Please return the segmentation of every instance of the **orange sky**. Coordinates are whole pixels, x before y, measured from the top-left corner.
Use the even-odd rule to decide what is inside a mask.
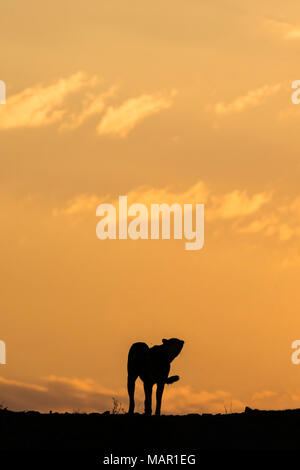
[[[0,400],[13,409],[58,409],[103,410],[111,407],[114,395],[127,407],[125,386],[127,350],[133,341],[146,341],[149,345],[158,344],[164,336],[185,339],[184,349],[172,366],[172,373],[181,375],[181,381],[167,388],[163,408],[167,412],[206,412],[241,411],[245,405],[260,408],[300,408],[300,368],[291,363],[291,342],[300,337],[299,302],[300,251],[299,137],[300,107],[291,103],[291,81],[299,79],[300,25],[300,5],[293,1],[211,1],[183,0],[149,1],[54,0],[50,2],[2,0],[0,20],[0,79],[7,83],[7,104],[0,107],[0,206],[2,218],[0,237],[1,275],[1,339],[7,343],[7,366],[0,365]],[[135,202],[205,203],[205,247],[199,252],[184,251],[184,241],[100,241],[95,236],[97,204],[127,194]]]

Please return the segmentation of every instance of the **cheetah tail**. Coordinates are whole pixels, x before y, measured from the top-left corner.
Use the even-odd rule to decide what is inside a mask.
[[[170,376],[172,377],[168,377],[165,382],[167,384],[171,384],[179,380],[181,378],[178,376]]]

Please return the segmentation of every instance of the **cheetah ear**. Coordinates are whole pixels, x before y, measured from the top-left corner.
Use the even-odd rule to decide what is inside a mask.
[[[162,343],[165,344],[169,341],[166,339],[162,339]]]

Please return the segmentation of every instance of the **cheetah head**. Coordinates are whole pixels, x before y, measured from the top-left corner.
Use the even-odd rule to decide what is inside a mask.
[[[162,341],[163,345],[167,352],[169,359],[170,362],[179,355],[183,347],[184,343],[185,342],[176,338],[172,338],[170,339],[162,339]]]

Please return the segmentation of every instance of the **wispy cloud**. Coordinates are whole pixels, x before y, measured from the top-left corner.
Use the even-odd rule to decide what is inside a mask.
[[[300,400],[300,396],[299,392],[295,391],[285,390],[278,391],[270,390],[262,390],[254,393],[252,397],[249,400],[248,404],[253,408],[268,410],[269,409],[277,410],[281,409],[288,409],[299,408]]]
[[[298,29],[293,29],[288,32],[286,36],[287,39],[300,39],[300,28]]]
[[[40,411],[49,411],[50,409],[60,411],[70,411],[79,410],[83,412],[90,412],[94,411],[101,412],[112,408],[112,397],[117,398],[126,410],[128,403],[128,395],[125,389],[116,390],[105,388],[91,378],[81,379],[51,375],[39,380],[37,384],[23,382],[0,377],[0,387],[1,399],[8,408],[18,410],[34,409]],[[193,413],[213,413],[224,412],[225,410],[242,411],[244,405],[240,400],[233,397],[229,392],[220,390],[209,392],[205,390],[197,391],[187,386],[179,386],[175,385],[165,390],[163,408],[164,412],[176,414]],[[136,396],[137,411],[143,412],[144,394],[142,384],[137,381]]]
[[[143,203],[149,209],[151,204],[159,203],[178,204],[188,204],[205,203],[205,210],[206,230],[212,228],[217,229],[216,234],[222,232],[227,225],[233,233],[249,235],[259,235],[263,238],[273,238],[280,242],[287,242],[300,237],[300,197],[286,199],[284,203],[280,201],[280,195],[271,191],[262,191],[250,194],[245,190],[234,189],[224,193],[217,193],[202,181],[198,182],[183,190],[177,190],[170,186],[159,188],[148,186],[140,186],[127,192],[128,205],[135,203]],[[83,218],[93,216],[99,204],[106,202],[113,204],[117,207],[119,198],[112,194],[98,195],[81,194],[76,196],[52,211],[53,216],[65,216]]]
[[[273,33],[282,37],[283,39],[288,40],[299,40],[300,38],[300,27],[299,25],[295,25],[291,23],[269,18],[266,18],[264,21],[267,29]]]
[[[300,198],[297,197],[285,203],[276,203],[274,200],[274,204],[269,207],[267,213],[260,214],[246,223],[242,221],[235,226],[236,230],[241,233],[249,233],[256,234],[258,233],[266,237],[275,236],[280,242],[286,242],[300,236]]]
[[[82,105],[82,110],[76,113],[70,114],[66,120],[61,124],[60,128],[63,130],[72,130],[77,128],[80,126],[91,116],[99,114],[100,115],[105,109],[107,100],[115,95],[117,89],[115,86],[111,86],[106,92],[99,95],[95,95],[94,93],[89,93]]]
[[[8,97],[6,105],[0,108],[0,129],[29,128],[35,128],[57,124],[60,130],[70,131],[80,127],[90,116],[104,115],[96,127],[98,135],[111,135],[117,137],[125,137],[141,122],[147,117],[170,107],[176,92],[172,92],[168,95],[159,94],[146,94],[136,97],[130,97],[122,104],[114,106],[109,105],[110,100],[116,96],[117,86],[113,85],[108,87],[106,91],[99,91],[100,79],[96,76],[89,76],[83,72],[78,72],[68,77],[60,79],[49,85],[39,84]],[[72,102],[68,99],[70,95],[73,95]]]
[[[48,390],[45,386],[28,383],[24,383],[24,382],[12,379],[8,379],[0,376],[0,388],[3,387],[13,387],[21,389],[25,389],[32,390],[40,392],[44,392]]]
[[[273,216],[268,217],[263,217],[257,220],[252,221],[249,225],[238,227],[237,230],[241,233],[260,233],[266,237],[275,236],[281,241],[287,241],[291,240],[294,236],[300,237],[300,220],[296,226],[292,224],[284,222],[281,218]]]
[[[83,72],[79,72],[68,77],[60,79],[48,86],[44,86],[40,84],[11,96],[8,96],[6,106],[0,107],[0,129],[7,129],[23,127],[41,127],[61,121],[65,115],[67,111],[64,105],[66,98],[73,93],[77,92],[86,86],[92,86],[95,81],[95,77],[89,78]]]
[[[139,123],[149,116],[150,116],[170,107],[172,104],[172,97],[175,93],[175,92],[168,96],[158,95],[154,94],[150,95],[144,95],[126,100],[123,104],[117,107],[109,107],[106,112],[97,128],[98,135],[109,135],[123,138],[127,136],[136,126]]]
[[[239,412],[243,411],[246,405],[240,400],[232,396],[230,392],[222,390],[218,390],[213,392],[209,392],[205,390],[197,391],[188,386],[175,387],[166,389],[164,398],[165,404],[164,406],[168,413],[176,414],[193,413],[212,413]]]
[[[55,208],[52,212],[52,216],[72,215],[76,215],[84,213],[94,213],[96,206],[102,202],[102,203],[108,199],[108,196],[101,197],[94,195],[82,194],[75,197],[68,201],[64,207],[59,208]]]
[[[212,208],[210,218],[216,219],[219,218],[228,219],[246,216],[255,213],[271,200],[272,196],[271,192],[262,192],[256,193],[251,196],[249,196],[246,190],[235,190],[220,196],[212,196]]]
[[[116,397],[126,411],[128,404],[128,397],[126,389],[111,389],[104,387],[91,378],[63,377],[52,375],[40,379],[33,383],[0,377],[0,388],[1,402],[10,409],[17,410],[34,410],[45,412],[50,410],[64,412],[64,411],[99,412],[112,409],[112,397]],[[295,408],[300,406],[300,391],[296,390],[277,391],[271,390],[263,390],[254,392],[252,396],[246,400],[233,396],[230,391],[222,390],[209,391],[205,390],[196,390],[191,387],[175,384],[165,389],[163,401],[163,412],[169,414],[206,413],[242,412],[246,404],[252,408],[269,409]],[[136,390],[136,403],[138,412],[143,412],[144,394],[142,384],[138,380]]]
[[[256,392],[253,394],[252,401],[256,401],[261,400],[267,398],[274,397],[278,395],[276,392],[269,390],[261,390],[263,391]]]
[[[230,102],[226,103],[221,101],[209,106],[207,110],[212,110],[216,114],[221,116],[241,112],[249,108],[257,107],[263,104],[266,99],[267,98],[276,94],[284,88],[285,84],[281,83],[278,83],[273,85],[266,85],[249,91],[244,94],[239,96]]]
[[[169,204],[178,203],[187,203],[204,202],[208,199],[209,190],[203,182],[199,181],[194,185],[184,191],[174,191],[171,187],[157,188],[149,186],[141,186],[133,189],[127,192],[128,204],[137,203],[142,203],[148,206],[153,203],[165,203]],[[87,213],[91,213],[94,215],[96,206],[104,202],[108,202],[116,205],[118,202],[115,195],[108,194],[96,196],[96,195],[81,194],[66,202],[66,203],[63,207],[54,209],[52,212],[52,216],[65,215],[78,215]]]
[[[140,203],[145,204],[148,208],[152,204],[158,204],[165,203],[170,205],[175,203],[182,204],[189,204],[204,203],[206,206],[206,219],[211,221],[221,219],[235,219],[239,217],[244,217],[258,212],[261,208],[271,200],[272,196],[271,192],[259,192],[249,196],[246,190],[234,190],[224,194],[217,195],[212,193],[212,191],[202,180],[184,190],[176,190],[169,186],[162,188],[156,188],[149,186],[141,186],[133,189],[127,192],[128,205],[135,203]],[[71,216],[89,214],[94,214],[96,208],[100,203],[107,202],[117,205],[118,201],[115,196],[107,194],[103,196],[83,194],[73,198],[67,202],[63,207],[54,209],[51,215],[56,216],[68,215]]]
[[[4,378],[0,376],[0,388],[1,400],[8,408],[18,410],[34,409],[40,411],[49,411],[49,409],[61,411],[71,411],[75,410],[88,411],[103,411],[112,408],[112,397],[116,397],[125,404],[126,395],[125,390],[112,390],[105,388],[98,384],[93,380],[88,378],[84,379],[61,377],[51,375],[37,381],[39,383],[28,383]]]

